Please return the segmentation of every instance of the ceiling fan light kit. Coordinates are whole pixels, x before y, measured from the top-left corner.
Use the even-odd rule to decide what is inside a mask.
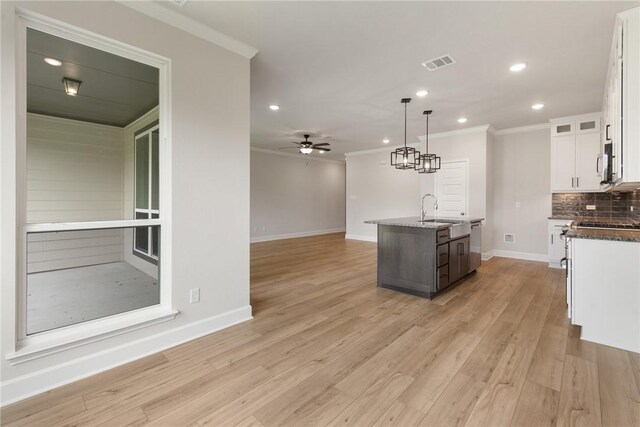
[[[411,98],[403,98],[400,102],[404,104],[404,147],[398,148],[391,153],[391,166],[401,170],[414,169],[419,165],[420,157],[420,152],[411,147],[407,147],[406,139],[407,127],[407,105],[411,100]]]
[[[435,154],[429,154],[428,141],[428,130],[429,116],[432,112],[432,110],[428,110],[423,112],[426,117],[425,139],[426,143],[426,147],[425,154],[419,155],[419,163],[415,170],[419,173],[426,173],[428,174],[437,172],[440,168],[441,162],[441,158]]]
[[[298,146],[296,147],[282,147],[278,149],[290,149],[294,148],[298,149],[300,153],[307,155],[312,153],[315,149],[321,154],[332,150],[326,147],[331,145],[328,143],[314,143],[307,140],[311,135],[304,134],[305,141],[297,142],[292,142]]]

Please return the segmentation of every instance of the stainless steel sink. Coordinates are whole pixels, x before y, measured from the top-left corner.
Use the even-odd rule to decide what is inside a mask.
[[[470,235],[471,233],[471,224],[467,222],[463,222],[465,223],[458,223],[454,224],[450,227],[449,228],[449,236],[450,238],[454,238],[466,235]]]

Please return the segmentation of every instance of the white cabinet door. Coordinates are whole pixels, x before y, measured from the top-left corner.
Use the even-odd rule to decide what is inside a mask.
[[[551,168],[552,172],[551,185],[551,191],[575,191],[575,165],[576,161],[575,142],[575,136],[573,133],[569,135],[555,136],[551,138],[551,152],[552,163]]]
[[[600,134],[595,132],[589,133],[578,133],[576,136],[576,172],[575,189],[582,191],[600,191],[601,175],[597,172],[600,167],[599,163],[600,151]]]
[[[561,236],[562,227],[570,221],[558,220],[549,220],[548,231],[548,249],[549,267],[559,268],[561,267],[560,260],[565,257],[565,246],[564,237]]]

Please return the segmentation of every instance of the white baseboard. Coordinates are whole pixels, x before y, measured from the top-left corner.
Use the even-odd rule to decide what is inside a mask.
[[[377,242],[377,237],[366,236],[362,235],[348,234],[346,234],[344,239],[357,240],[372,242]]]
[[[524,252],[510,251],[499,250],[493,249],[493,256],[500,257],[520,259],[524,260],[535,261],[548,262],[548,254],[540,254]]]
[[[150,355],[243,322],[252,319],[252,306],[247,306],[175,328],[125,344],[40,370],[11,379],[2,382],[0,390],[1,401],[0,406],[4,406],[42,393]]]
[[[334,233],[345,232],[345,228],[337,228],[335,229],[330,229],[302,232],[285,234],[265,236],[256,237],[252,237],[250,240],[251,243],[264,242],[268,241],[288,239],[293,238],[306,237]]]
[[[484,261],[490,260],[494,255],[493,250],[489,250],[491,251],[481,253],[481,260]]]

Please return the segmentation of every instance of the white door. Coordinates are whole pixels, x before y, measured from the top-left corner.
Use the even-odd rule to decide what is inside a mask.
[[[453,217],[455,218],[468,216],[468,161],[453,161],[451,162],[442,162],[441,168],[435,175],[435,190],[439,207],[437,213],[438,217]]]

